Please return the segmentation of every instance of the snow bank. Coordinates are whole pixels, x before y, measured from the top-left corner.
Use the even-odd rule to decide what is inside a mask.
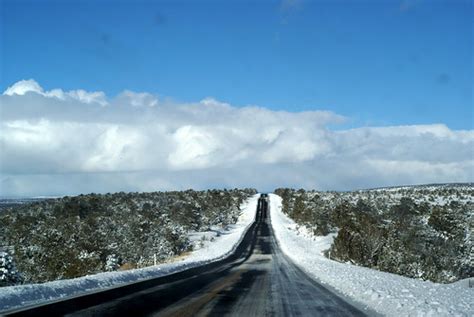
[[[222,259],[232,253],[240,242],[255,218],[257,202],[260,195],[256,194],[250,198],[240,206],[242,213],[235,225],[228,226],[226,230],[214,228],[213,232],[204,234],[207,238],[202,244],[201,248],[192,252],[187,256],[180,258],[173,262],[145,268],[126,271],[107,272],[73,279],[56,281],[40,284],[32,284],[0,288],[0,312],[18,307],[50,301],[125,285],[144,280],[174,273]]]
[[[277,239],[282,250],[286,254],[309,274],[321,283],[326,284],[352,299],[384,315],[391,316],[472,316],[474,309],[474,288],[469,288],[467,280],[460,281],[452,284],[438,284],[426,281],[417,280],[371,269],[333,261],[323,257],[322,252],[330,247],[334,236],[318,237],[313,236],[302,227],[299,227],[281,211],[281,197],[270,193],[270,202],[271,222]]]

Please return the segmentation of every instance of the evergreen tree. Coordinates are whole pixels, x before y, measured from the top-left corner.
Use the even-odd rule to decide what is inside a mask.
[[[106,263],[105,267],[106,271],[115,271],[120,267],[119,262],[120,262],[118,256],[115,254],[109,254],[106,259]]]
[[[2,251],[0,254],[0,286],[7,286],[19,284],[23,281],[22,277],[17,270],[12,256],[8,252]]]

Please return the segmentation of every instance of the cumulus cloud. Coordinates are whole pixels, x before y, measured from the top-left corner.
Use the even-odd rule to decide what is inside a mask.
[[[33,93],[41,95],[47,97],[53,97],[61,100],[70,99],[78,100],[78,101],[89,104],[92,103],[97,103],[104,106],[108,104],[105,99],[105,94],[102,92],[88,92],[82,89],[65,92],[60,89],[54,89],[50,91],[44,91],[42,87],[33,79],[27,80],[22,80],[7,88],[3,94],[9,96],[20,95],[24,95],[28,93]]]
[[[269,191],[281,186],[286,186],[336,190],[402,184],[473,181],[474,161],[474,131],[455,131],[442,124],[382,127],[369,127],[335,131],[328,128],[346,121],[343,116],[327,111],[288,112],[271,110],[257,106],[237,107],[209,98],[193,103],[180,103],[163,100],[149,93],[126,91],[111,99],[101,92],[87,92],[83,90],[65,91],[58,89],[45,92],[35,80],[23,80],[7,88],[0,98],[0,195],[28,195],[73,194],[84,192],[143,191],[193,188],[234,187],[250,186]]]

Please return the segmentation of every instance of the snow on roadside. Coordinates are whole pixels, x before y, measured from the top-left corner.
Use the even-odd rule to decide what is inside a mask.
[[[206,237],[213,236],[213,241],[206,240],[200,249],[192,252],[187,256],[172,262],[144,268],[125,271],[107,272],[66,280],[53,281],[41,284],[34,284],[5,287],[0,288],[0,312],[20,307],[59,299],[125,285],[139,281],[171,274],[222,259],[232,253],[240,242],[255,218],[257,202],[260,195],[256,194],[250,198],[240,206],[242,212],[236,224],[227,226],[226,230],[216,231],[212,234],[207,233]]]
[[[467,280],[463,280],[452,284],[439,284],[427,281],[422,281],[349,264],[336,262],[323,257],[322,252],[330,247],[335,235],[329,235],[325,237],[315,237],[304,231],[303,227],[299,227],[281,211],[281,197],[270,193],[270,205],[271,221],[274,232],[282,251],[309,274],[317,280],[333,288],[352,299],[384,315],[391,316],[472,316],[474,309],[474,288],[469,288]]]

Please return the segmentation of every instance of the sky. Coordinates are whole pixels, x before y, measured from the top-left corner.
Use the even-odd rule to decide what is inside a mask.
[[[59,195],[91,192],[142,191],[194,188],[255,187],[265,192],[281,186],[337,190],[407,184],[474,181],[473,46],[473,9],[471,1],[456,0],[314,1],[295,0],[273,1],[23,1],[0,0],[0,150],[0,196]]]

